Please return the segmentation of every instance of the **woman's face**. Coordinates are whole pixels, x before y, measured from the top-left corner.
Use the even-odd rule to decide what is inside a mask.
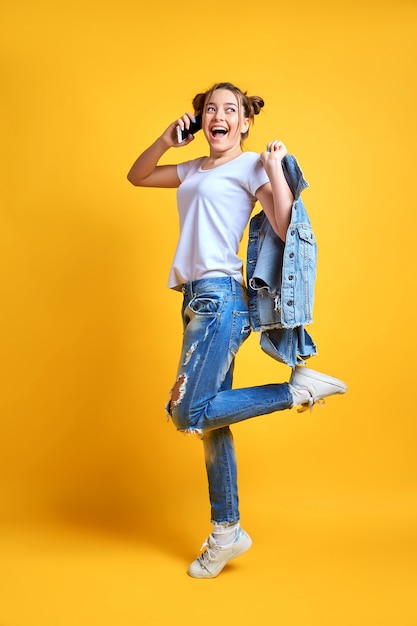
[[[237,97],[233,92],[226,89],[218,89],[211,94],[205,104],[203,112],[203,120],[202,124],[204,133],[211,147],[218,151],[223,151],[232,149],[238,146],[240,149],[241,134],[247,131],[249,124],[248,118],[243,117],[243,109],[239,104]]]

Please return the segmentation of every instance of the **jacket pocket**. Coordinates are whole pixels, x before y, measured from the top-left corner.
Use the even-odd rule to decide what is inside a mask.
[[[297,229],[300,242],[300,246],[299,253],[303,256],[305,260],[309,261],[314,262],[316,258],[316,239],[312,229],[310,226],[303,226],[298,227]]]

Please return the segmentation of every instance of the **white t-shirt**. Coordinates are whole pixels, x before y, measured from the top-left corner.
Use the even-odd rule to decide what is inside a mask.
[[[256,201],[255,195],[258,189],[269,180],[258,153],[245,152],[234,159],[209,170],[200,169],[207,157],[202,157],[177,165],[177,170],[181,183],[177,191],[177,197],[180,225],[180,236],[169,276],[168,287],[179,290],[183,283],[209,277],[232,276],[243,285],[242,262],[238,255],[239,245]]]

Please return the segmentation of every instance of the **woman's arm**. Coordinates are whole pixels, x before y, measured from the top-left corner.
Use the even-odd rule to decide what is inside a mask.
[[[294,198],[283,173],[282,165],[281,161],[287,153],[285,145],[281,142],[274,140],[268,144],[266,151],[261,154],[261,159],[270,181],[264,185],[258,190],[256,195],[276,234],[284,241],[291,217],[291,211]]]
[[[177,172],[177,165],[167,165],[159,166],[158,163],[161,158],[169,148],[188,145],[193,139],[191,135],[179,145],[177,138],[177,126],[189,128],[190,123],[193,114],[185,114],[183,117],[171,123],[161,136],[144,151],[136,160],[132,166],[127,176],[129,182],[136,186],[173,188],[178,187],[180,183]]]

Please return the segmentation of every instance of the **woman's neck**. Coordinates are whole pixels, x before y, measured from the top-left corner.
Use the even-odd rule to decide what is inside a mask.
[[[224,153],[220,152],[219,153],[210,151],[210,155],[205,162],[202,169],[211,169],[218,166],[223,164],[240,156],[243,152],[241,148],[239,148],[229,152]]]

